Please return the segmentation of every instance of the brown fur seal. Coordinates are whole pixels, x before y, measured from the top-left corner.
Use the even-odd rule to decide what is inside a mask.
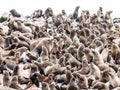
[[[69,84],[68,83],[68,87],[67,90],[79,90],[79,86],[78,86],[75,78],[73,77],[72,77]]]
[[[20,76],[18,75],[20,75],[20,70],[19,72],[20,68],[18,65],[16,65],[13,70],[13,76],[16,75]]]
[[[112,44],[111,51],[112,56],[116,63],[117,64],[119,64],[120,62],[120,49],[118,45],[116,44]]]
[[[2,61],[0,65],[0,73],[3,73],[4,70],[7,70],[7,66],[5,61]]]
[[[21,13],[20,15],[15,9],[11,9],[13,10],[10,10],[10,12],[13,16],[14,17],[21,17]]]
[[[88,89],[88,81],[85,75],[79,74],[78,77],[78,85],[80,89]]]
[[[83,59],[85,57],[87,59],[88,63],[92,62],[93,56],[90,49],[89,48],[86,48],[83,50],[84,54]]]
[[[84,56],[84,52],[83,51],[85,47],[84,44],[81,43],[78,48],[77,51],[77,59],[82,62],[82,57]]]
[[[52,8],[48,7],[45,11],[44,15],[45,15],[47,19],[50,15],[51,17],[55,15],[54,14]]]
[[[106,83],[101,82],[97,82],[93,85],[92,89],[102,90],[100,89],[105,90],[109,90],[108,86],[106,85],[104,84]]]
[[[104,83],[105,83],[109,82],[110,78],[109,77],[109,68],[108,70],[104,70],[101,74],[101,80],[100,81]]]
[[[37,10],[36,9],[32,15],[32,18],[38,18],[42,16],[42,10],[40,9]]]
[[[104,70],[108,68],[109,66],[105,63],[104,62],[102,57],[98,51],[93,49],[92,48],[93,58],[93,62],[101,69],[99,70]]]
[[[42,90],[49,90],[50,89],[48,83],[44,82],[42,82]]]
[[[30,65],[30,74],[37,72],[39,71],[37,70],[39,70],[37,65],[33,63],[33,64]]]
[[[8,71],[6,69],[3,73],[3,86],[9,86],[10,84],[10,76]]]
[[[72,15],[71,19],[77,19],[78,15],[78,11],[80,7],[78,6],[77,6],[74,11]]]
[[[49,85],[50,89],[51,90],[57,90],[55,84],[56,83],[52,83]]]
[[[111,13],[114,11],[107,11],[105,15],[105,18],[106,20],[111,19]]]
[[[11,80],[10,86],[9,87],[19,90],[23,90],[18,83],[18,77],[17,76],[13,76]]]
[[[101,79],[101,75],[99,67],[93,63],[91,63],[90,73],[91,74],[87,76],[91,76],[91,75],[95,77],[97,79]]]
[[[109,84],[109,88],[112,89],[113,89],[120,86],[120,81],[119,83],[120,79],[117,75],[117,74],[113,72],[109,72],[109,78],[110,76]]]
[[[78,73],[86,75],[90,72],[90,67],[86,58],[85,57],[82,61],[82,66],[80,70],[79,69]]]
[[[65,56],[67,60],[67,62],[71,67],[75,67],[75,66],[79,67],[81,64],[73,55],[69,53],[65,53]]]

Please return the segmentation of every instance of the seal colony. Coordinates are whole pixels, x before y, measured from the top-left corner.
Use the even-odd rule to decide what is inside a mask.
[[[120,27],[119,18],[112,19],[111,15],[113,11],[106,11],[106,13],[103,13],[103,9],[101,6],[92,16],[88,10],[83,10],[79,16],[79,6],[77,6],[71,15],[67,15],[64,9],[59,14],[55,15],[52,8],[48,7],[44,12],[40,9],[36,10],[29,16],[23,16],[18,12],[14,9],[10,10],[10,12],[2,14],[0,18],[0,85],[0,90],[7,90],[5,89],[14,90],[73,90],[81,90],[96,89],[100,90],[102,89],[109,90],[113,89],[114,90],[118,90],[120,87],[120,31]]]

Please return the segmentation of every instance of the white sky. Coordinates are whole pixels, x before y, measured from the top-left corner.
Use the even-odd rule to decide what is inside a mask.
[[[120,0],[1,0],[0,3],[0,14],[4,13],[5,12],[9,12],[9,10],[14,8],[15,9],[20,13],[26,15],[30,15],[34,10],[39,9],[45,10],[48,7],[52,7],[54,11],[54,13],[62,12],[60,11],[63,9],[65,9],[67,13],[69,13],[73,12],[73,11],[76,6],[80,6],[80,11],[78,12],[81,12],[83,10],[89,10],[93,12],[94,12],[99,8],[97,7],[102,6],[104,11],[111,10],[113,10],[112,16],[120,17],[120,6],[119,4]]]

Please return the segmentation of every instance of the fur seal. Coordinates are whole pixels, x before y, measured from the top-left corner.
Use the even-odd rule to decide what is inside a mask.
[[[10,12],[11,13],[13,17],[21,17],[21,13],[20,15],[15,9],[11,9]]]
[[[13,76],[11,80],[10,86],[8,86],[14,89],[21,90],[25,90],[23,89],[22,89],[18,83],[18,77],[17,76]]]
[[[68,62],[71,67],[75,67],[75,66],[79,67],[81,64],[73,55],[69,53],[65,53],[65,56],[67,60],[67,64]]]
[[[69,84],[68,83],[68,87],[67,90],[79,90],[79,86],[78,86],[75,78],[73,77],[72,77]]]
[[[3,73],[4,70],[7,70],[7,66],[5,61],[2,61],[0,65],[0,73]]]
[[[111,54],[113,58],[114,59],[116,64],[119,64],[120,62],[120,49],[118,45],[116,44],[112,44],[111,50]]]
[[[82,61],[82,66],[80,70],[79,69],[78,73],[86,75],[90,72],[90,67],[86,58],[85,57]]]
[[[88,89],[88,81],[86,76],[81,74],[77,74],[78,80],[78,85],[80,89]]]
[[[34,18],[38,18],[42,16],[42,12],[44,12],[40,9],[36,10],[35,10],[32,15],[31,17]]]
[[[100,81],[104,83],[105,83],[109,82],[110,78],[109,77],[109,70],[104,70],[101,74],[101,80]]]
[[[44,15],[45,15],[47,19],[50,15],[52,17],[54,14],[52,8],[48,7],[45,11]]]
[[[108,86],[106,85],[104,84],[106,83],[100,82],[95,82],[97,83],[93,85],[92,89],[102,90],[101,89],[109,90]]]
[[[13,70],[13,76],[16,75],[20,76],[20,72],[19,74],[20,70],[19,72],[20,68],[18,65],[16,65]]]
[[[56,83],[51,83],[49,86],[50,90],[57,90],[55,84]]]
[[[71,17],[71,19],[77,19],[78,15],[78,11],[80,7],[78,6],[77,5]]]
[[[84,44],[81,43],[78,48],[77,51],[77,59],[82,62],[82,57],[84,56],[84,52],[83,51],[85,47]]]
[[[93,58],[93,56],[90,49],[89,48],[85,48],[83,51],[84,54],[83,59],[85,57],[87,59],[88,63],[92,62]]]
[[[108,68],[109,66],[105,63],[104,62],[103,58],[102,57],[98,51],[97,50],[93,50],[92,48],[93,58],[93,62],[98,66],[100,70],[104,70]]]
[[[99,67],[93,63],[91,63],[90,76],[92,75],[97,79],[101,79],[101,75]]]
[[[120,79],[117,75],[117,74],[113,72],[109,72],[109,78],[110,76],[109,84],[109,88],[112,89],[113,89],[120,86],[120,81],[119,83]]]
[[[10,76],[8,71],[6,69],[3,73],[3,86],[9,86],[10,84]]]
[[[49,90],[50,89],[48,83],[44,82],[42,82],[42,90]]]

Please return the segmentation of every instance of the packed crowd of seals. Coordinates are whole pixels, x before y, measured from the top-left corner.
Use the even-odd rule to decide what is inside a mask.
[[[82,10],[80,16],[78,11],[80,7],[78,5],[70,16],[66,14],[65,10],[63,10],[58,14],[56,16],[51,8],[47,8],[44,12],[40,9],[35,11],[29,16],[23,16],[14,9],[10,10],[9,14],[5,13],[0,17],[0,74],[0,90],[15,90],[13,89],[20,90],[82,90],[95,89],[100,90],[104,89],[105,90],[109,90],[113,89],[116,90],[120,90],[120,37],[120,29],[119,18],[112,19],[111,16],[112,11],[108,11],[104,14],[101,6],[92,16],[88,10]]]

